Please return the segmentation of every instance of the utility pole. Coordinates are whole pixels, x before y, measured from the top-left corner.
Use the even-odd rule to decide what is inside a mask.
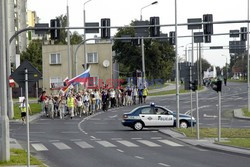
[[[144,46],[144,40],[142,36],[141,40],[141,44],[142,54],[142,82],[144,86],[145,76],[145,59]]]
[[[68,50],[67,48],[68,54],[68,77],[71,78],[72,77],[71,70],[72,72],[71,68],[71,64],[72,60],[71,62],[70,47],[70,31],[71,30],[67,29],[67,42]],[[67,27],[69,27],[69,7],[67,3]]]
[[[0,3],[0,51],[0,84],[0,95],[3,97],[7,97],[7,89],[6,82],[7,84],[6,67],[6,53],[5,40],[7,40],[5,37],[6,30],[5,32],[6,14],[7,11],[6,6],[6,2],[5,0],[1,0]],[[0,160],[3,161],[9,161],[10,159],[10,149],[9,130],[9,119],[7,115],[7,99],[5,98],[1,98],[0,103],[1,109],[0,107],[1,115],[1,122],[2,132],[1,136],[2,136],[0,151]]]
[[[249,23],[248,21],[247,23],[247,35],[248,33],[247,38],[247,66],[248,72],[247,76],[248,80],[248,85],[247,83],[248,87],[247,85],[248,91],[247,89],[248,93],[248,112],[250,112],[250,70],[249,66],[250,64],[249,60],[250,62],[249,51],[249,42],[250,44],[249,39],[250,41],[249,36],[250,38],[249,33]],[[249,21],[249,0],[248,0],[247,7],[247,20]]]

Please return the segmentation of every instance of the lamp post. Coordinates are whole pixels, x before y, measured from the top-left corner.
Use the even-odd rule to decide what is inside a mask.
[[[89,2],[93,0],[89,0],[85,2],[83,6],[83,24],[85,25],[83,25],[85,28],[86,18],[85,5]],[[86,42],[84,42],[84,60],[85,58],[84,65],[85,70],[87,70],[87,62],[86,47]],[[86,29],[84,29],[84,41],[86,40]]]
[[[247,83],[248,87],[247,85],[248,91],[248,112],[250,112],[250,79],[249,75],[250,77],[250,73],[249,64],[250,66],[249,62],[250,58],[249,57],[249,22],[247,24],[247,35],[248,33],[247,38],[247,66],[248,72],[247,76],[248,80],[248,85]],[[249,21],[249,0],[248,0],[247,7],[247,20]]]
[[[142,11],[143,9],[152,5],[154,5],[158,3],[158,1],[156,1],[152,2],[152,3],[141,8],[140,13],[140,21],[142,21]]]

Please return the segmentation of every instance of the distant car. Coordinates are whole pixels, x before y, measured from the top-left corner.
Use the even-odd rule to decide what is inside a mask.
[[[176,126],[176,113],[171,111],[168,109],[162,106],[148,105],[144,105],[146,106],[140,106],[134,109],[130,112],[128,113],[124,113],[122,122],[123,126],[131,127],[135,130],[142,130],[144,126],[145,127],[159,127],[172,126]],[[193,126],[197,123],[193,116],[191,121],[191,116],[184,114],[179,114],[180,127],[182,128],[186,128],[191,126],[191,122],[193,123]]]

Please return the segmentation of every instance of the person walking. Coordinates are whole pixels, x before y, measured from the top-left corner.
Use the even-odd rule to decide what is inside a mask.
[[[145,104],[146,102],[146,98],[148,95],[148,90],[146,86],[143,90],[143,100]]]
[[[78,114],[80,118],[82,116],[83,108],[83,104],[82,97],[81,96],[77,96],[76,99],[76,115],[75,113],[76,117]]]
[[[100,94],[99,90],[95,89],[94,94],[96,101],[96,108],[95,106],[96,111],[100,109],[101,109],[100,100],[101,102]]]
[[[134,86],[132,91],[133,99],[133,104],[136,105],[136,99],[138,95],[137,86]]]
[[[66,106],[66,102],[67,104],[65,97],[63,96],[62,95],[59,101],[59,107],[60,115],[60,119],[64,119],[65,112]]]
[[[85,91],[83,97],[84,110],[84,114],[85,112],[87,116],[89,113],[89,100],[90,100],[88,92]]]
[[[139,104],[142,104],[143,92],[142,88],[141,90],[140,88],[138,91],[139,97],[138,95],[139,99]]]
[[[47,98],[46,91],[43,91],[39,98],[39,102],[41,103],[42,109],[42,113],[45,115],[43,116],[47,116],[47,112],[46,103]]]
[[[55,102],[51,95],[50,95],[48,99],[48,111],[50,118],[54,119],[54,104]]]
[[[74,110],[75,104],[75,100],[72,94],[69,94],[69,96],[67,100],[67,104],[69,112],[71,119],[74,117]]]
[[[26,102],[25,98],[24,98],[22,103],[21,103],[19,107],[21,111],[21,116],[23,126],[26,122],[25,119],[26,121]],[[31,115],[31,109],[29,103],[28,106],[28,111]]]

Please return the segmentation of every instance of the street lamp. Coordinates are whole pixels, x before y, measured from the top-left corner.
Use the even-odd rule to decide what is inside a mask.
[[[143,9],[152,5],[154,5],[158,3],[158,1],[154,1],[154,2],[141,8],[140,13],[140,19],[142,22],[142,11]]]
[[[85,25],[83,25],[85,28],[86,18],[85,5],[89,2],[93,0],[89,0],[85,2],[83,6],[83,24]],[[87,62],[86,47],[86,42],[84,42],[84,57],[85,58],[84,65],[85,70],[87,70]],[[86,30],[84,27],[84,41],[86,40]]]

